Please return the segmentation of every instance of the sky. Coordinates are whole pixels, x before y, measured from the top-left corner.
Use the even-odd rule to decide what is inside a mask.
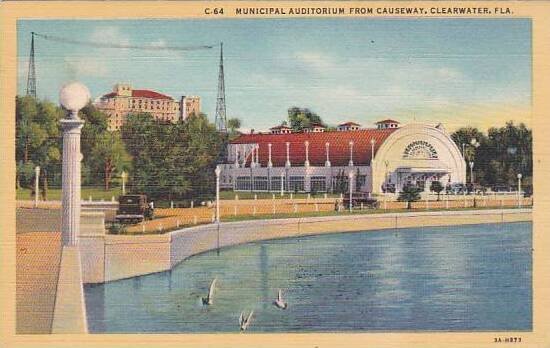
[[[73,40],[159,47],[215,45],[214,49],[189,51],[147,50],[100,48],[35,39],[35,55],[38,97],[57,102],[59,89],[66,81],[79,80],[88,86],[94,99],[111,91],[116,82],[127,82],[137,89],[150,89],[178,98],[182,95],[199,95],[202,99],[202,110],[213,120],[216,108],[219,56],[219,42],[223,42],[227,116],[241,118],[244,129],[266,130],[285,119],[290,106],[307,107],[317,113],[331,126],[351,120],[369,128],[378,120],[392,118],[404,123],[416,122],[443,123],[449,131],[467,125],[485,130],[491,126],[501,126],[508,120],[531,124],[531,22],[527,19],[300,19],[152,20],[19,20],[18,25],[18,94],[25,95],[30,45],[31,32],[62,37]]]

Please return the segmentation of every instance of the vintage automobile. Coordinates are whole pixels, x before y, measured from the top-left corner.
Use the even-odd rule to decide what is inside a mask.
[[[376,199],[371,197],[368,193],[360,192],[354,192],[352,195],[352,208],[355,208],[363,206],[363,208],[371,209],[375,209],[379,207],[379,203]],[[345,209],[349,209],[350,205],[350,195],[344,195],[342,200],[338,200],[335,209],[337,210],[342,208]]]
[[[118,223],[127,224],[133,224],[141,222],[145,220],[149,220],[153,219],[154,215],[154,208],[151,203],[147,202],[147,195],[132,194],[134,195],[123,195],[119,196],[119,207],[115,219]]]

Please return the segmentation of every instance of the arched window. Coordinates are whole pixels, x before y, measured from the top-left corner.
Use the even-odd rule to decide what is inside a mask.
[[[422,140],[418,140],[411,143],[405,148],[403,155],[403,159],[437,159],[438,157],[437,151],[435,149],[431,144],[427,142]]]

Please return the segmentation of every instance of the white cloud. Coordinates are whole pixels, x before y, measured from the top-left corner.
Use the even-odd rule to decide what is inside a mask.
[[[99,26],[101,27],[96,27],[90,35],[90,41],[107,44],[112,44],[129,45],[130,42],[127,36],[122,33],[119,27],[113,26]]]
[[[92,57],[81,57],[77,58],[65,58],[66,67],[68,70],[70,75],[75,79],[82,77],[92,76],[93,77],[106,77],[109,73],[109,69],[105,62]]]

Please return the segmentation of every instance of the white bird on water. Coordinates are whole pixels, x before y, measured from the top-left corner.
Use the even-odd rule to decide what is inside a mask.
[[[254,311],[252,310],[249,314],[249,315],[245,317],[244,312],[241,312],[239,319],[240,330],[243,331],[245,331],[248,327],[250,325],[251,321]]]
[[[214,278],[210,285],[209,290],[207,297],[203,297],[202,300],[203,305],[212,305],[213,303],[213,298],[215,286],[217,280],[218,279]]]
[[[277,298],[274,302],[273,304],[278,308],[281,309],[287,309],[288,305],[288,303],[286,303],[282,297],[282,293],[281,289],[279,289]]]

